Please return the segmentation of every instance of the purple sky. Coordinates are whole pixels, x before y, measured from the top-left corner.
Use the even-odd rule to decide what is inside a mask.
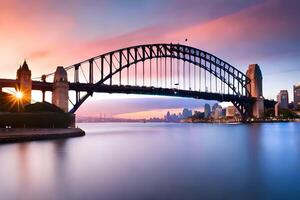
[[[2,0],[0,4],[0,61],[1,77],[15,78],[16,69],[26,57],[34,76],[39,76],[44,73],[53,72],[58,64],[67,66],[105,52],[127,46],[145,43],[162,42],[185,43],[183,39],[188,38],[187,44],[209,52],[227,61],[234,66],[245,72],[248,64],[257,63],[261,66],[264,77],[264,97],[269,98],[275,98],[280,89],[288,89],[292,100],[292,86],[299,82],[300,68],[299,64],[300,58],[300,2],[296,0],[256,0],[252,1],[240,0],[184,0],[105,0],[91,1],[71,0],[62,1],[56,0],[30,1]],[[203,104],[203,101],[182,99],[182,106],[173,102],[179,99],[162,98],[161,103],[157,103],[157,98],[134,98],[124,95],[119,104],[122,109],[110,108],[109,101],[100,99],[118,99],[120,95],[97,95],[87,101],[77,114],[86,115],[92,107],[95,113],[103,111],[109,113],[121,113],[168,108],[188,107],[193,108]],[[135,108],[132,102],[144,102]]]

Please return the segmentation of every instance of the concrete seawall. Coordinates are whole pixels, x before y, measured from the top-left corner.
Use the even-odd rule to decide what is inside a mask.
[[[31,128],[32,129],[26,128],[12,128],[8,129],[2,128],[0,130],[0,143],[7,143],[20,142],[31,141],[40,140],[61,139],[73,137],[77,137],[84,136],[85,132],[82,130],[78,128],[73,128],[49,129],[35,128],[37,129]]]

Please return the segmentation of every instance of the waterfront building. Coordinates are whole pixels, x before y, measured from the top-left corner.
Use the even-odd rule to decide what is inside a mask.
[[[209,118],[211,115],[211,108],[209,104],[205,104],[204,107],[204,116],[205,118]]]
[[[205,113],[204,112],[196,111],[194,113],[194,117],[198,119],[204,119],[205,117]]]
[[[165,121],[170,121],[170,117],[171,115],[169,111],[168,111],[166,115],[164,117]]]
[[[174,113],[175,114],[172,114],[168,111],[164,117],[164,120],[167,122],[179,122],[181,120],[186,119],[193,116],[192,110],[190,110],[186,108],[184,108],[181,114],[180,112],[178,115]]]
[[[294,85],[293,89],[294,93],[294,108],[296,109],[300,109],[300,83],[295,85]]]
[[[227,108],[223,108],[222,111],[222,116],[226,116]]]
[[[213,117],[214,119],[218,119],[222,117],[223,117],[223,110],[221,106],[219,105],[218,105],[214,108]]]
[[[172,114],[168,111],[166,115],[164,116],[164,120],[167,122],[179,122],[181,118],[180,119],[181,114],[177,115],[176,114]]]
[[[286,90],[281,90],[277,96],[277,100],[279,104],[279,108],[284,109],[288,109],[289,102],[288,91]]]
[[[192,110],[190,110],[186,108],[184,108],[182,114],[182,118],[184,119],[192,116],[193,114],[192,115]]]
[[[220,104],[216,103],[212,106],[211,111],[211,115],[214,115],[216,109],[217,109],[219,105]]]
[[[235,106],[228,106],[226,110],[226,117],[235,117],[236,113],[236,109]]]
[[[275,105],[274,111],[275,115],[275,117],[278,117],[279,115],[279,110],[280,104],[278,101]]]

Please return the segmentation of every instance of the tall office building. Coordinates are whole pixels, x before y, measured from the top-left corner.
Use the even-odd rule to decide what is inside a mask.
[[[192,110],[190,110],[186,108],[184,108],[182,112],[182,116],[184,119],[192,116],[193,114],[192,115]]]
[[[204,107],[204,116],[205,118],[209,118],[211,115],[211,109],[209,104],[205,104]]]
[[[295,85],[294,86],[293,90],[294,92],[294,108],[296,109],[300,109],[300,83]]]
[[[279,104],[279,107],[283,109],[288,109],[289,103],[288,91],[286,90],[281,90],[277,96],[277,100]]]

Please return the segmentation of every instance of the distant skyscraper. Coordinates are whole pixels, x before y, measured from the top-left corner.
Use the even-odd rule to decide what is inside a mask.
[[[295,85],[294,86],[294,105],[295,109],[300,109],[300,83]]]
[[[289,104],[289,102],[288,91],[286,90],[281,90],[277,96],[277,100],[279,104],[279,106],[280,108],[287,109]]]
[[[182,116],[184,119],[192,116],[193,114],[192,115],[192,110],[190,110],[186,108],[184,108],[182,114]]]
[[[215,103],[212,107],[211,111],[213,114],[218,106],[219,106],[218,103]]]
[[[205,118],[209,118],[211,115],[211,109],[209,104],[205,104],[204,107],[204,116]]]
[[[221,106],[217,104],[216,103],[213,107],[212,115],[214,119],[218,119],[223,116],[223,110]]]
[[[165,119],[166,121],[170,121],[170,117],[171,115],[169,111],[168,111],[166,115],[165,114]]]
[[[166,115],[164,116],[164,120],[167,122],[178,122],[182,119],[184,119],[182,116],[182,114],[177,115],[173,113],[172,115],[169,111],[168,111]]]

